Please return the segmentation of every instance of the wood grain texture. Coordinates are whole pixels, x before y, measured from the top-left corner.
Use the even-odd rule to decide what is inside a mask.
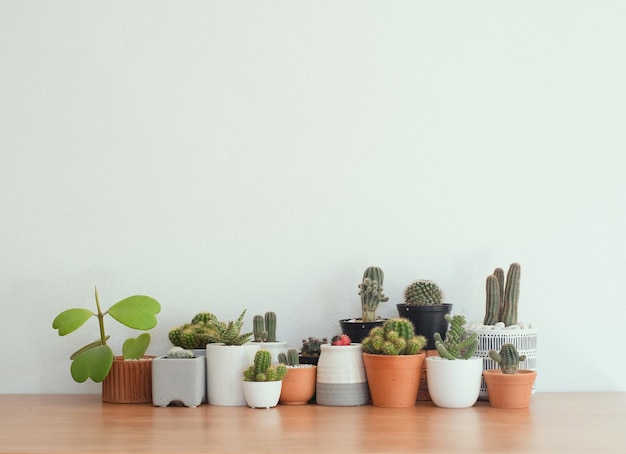
[[[626,453],[626,393],[538,393],[533,396],[530,408],[521,410],[503,410],[491,408],[485,401],[467,409],[439,409],[430,402],[417,402],[415,407],[399,409],[377,408],[369,405],[357,407],[332,407],[317,405],[290,406],[282,405],[270,410],[202,405],[196,408],[176,407],[161,408],[148,404],[104,404],[99,395],[0,395],[0,452],[57,453],[223,453],[234,452],[257,453],[405,453],[447,453],[464,452],[515,453]]]

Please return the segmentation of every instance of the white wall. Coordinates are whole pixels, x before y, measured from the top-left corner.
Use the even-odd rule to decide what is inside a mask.
[[[339,332],[338,319],[360,314],[357,286],[366,265],[382,266],[389,301],[380,307],[381,316],[393,316],[405,287],[417,277],[437,280],[455,309],[472,320],[483,318],[485,277],[495,268],[518,260],[523,266],[520,317],[540,328],[538,391],[626,391],[623,361],[618,361],[625,315],[623,296],[626,217],[624,170],[626,97],[625,2],[583,1],[472,2],[359,1],[38,2],[0,1],[0,308],[5,361],[0,371],[0,393],[99,393],[99,385],[72,383],[68,355],[98,335],[95,323],[61,339],[50,326],[56,313],[73,306],[92,307],[95,285],[105,306],[134,293],[150,294],[163,305],[150,352],[158,355],[168,350],[167,331],[206,309],[228,321],[247,308],[247,329],[254,314],[274,309],[279,317],[279,335],[295,347],[308,335],[325,336]],[[128,331],[109,324],[116,350]]]

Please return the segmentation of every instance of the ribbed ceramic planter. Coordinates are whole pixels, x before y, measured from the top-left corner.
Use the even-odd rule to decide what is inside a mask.
[[[121,357],[116,357],[108,375],[102,383],[102,401],[109,403],[147,403],[152,402],[152,360],[154,357],[150,356],[146,356],[140,360],[125,360]]]
[[[363,353],[363,359],[373,406],[391,408],[412,407],[416,403],[423,363],[426,355],[422,353],[415,355],[398,355],[394,356]]]
[[[482,358],[476,358],[449,360],[435,356],[426,358],[428,389],[429,394],[435,406],[446,408],[465,408],[473,406],[478,399],[480,389],[482,373]]]
[[[241,382],[245,400],[248,406],[252,408],[263,408],[268,409],[276,406],[278,403],[282,387],[282,381],[255,382],[242,380]]]
[[[229,346],[222,344],[208,344],[206,348],[207,372],[207,401],[210,405],[227,406],[243,406],[247,405],[242,386],[243,371],[253,364],[255,355],[259,348],[259,344],[248,343],[240,346]]]
[[[316,403],[321,405],[332,406],[357,406],[369,404],[370,396],[362,356],[362,347],[360,343],[354,343],[348,346],[333,346],[328,344],[322,345],[317,368]]]
[[[519,369],[516,374],[503,374],[501,370],[497,369],[483,371],[483,373],[489,393],[489,402],[491,406],[496,408],[515,409],[525,408],[529,407],[533,386],[537,375],[536,371]]]
[[[155,406],[166,407],[170,404],[179,402],[188,407],[195,407],[199,405],[205,400],[206,390],[206,359],[204,355],[193,358],[169,358],[162,356],[154,358],[152,362],[152,401]]]

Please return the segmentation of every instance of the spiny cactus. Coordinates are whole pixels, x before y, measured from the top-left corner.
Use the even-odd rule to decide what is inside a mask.
[[[509,343],[507,343],[502,345],[500,351],[490,350],[488,353],[489,357],[494,361],[499,364],[503,374],[513,374],[517,373],[519,363],[526,360],[526,355],[519,355],[514,345]]]
[[[394,355],[412,355],[417,354],[426,346],[427,340],[422,336],[418,336],[414,334],[414,327],[411,321],[405,318],[393,318],[385,321],[382,326],[376,327],[371,330],[369,334],[362,342],[362,347],[364,352],[373,354]]]
[[[421,279],[414,282],[407,287],[404,294],[405,298],[405,303],[409,305],[424,306],[442,305],[442,292],[436,283],[430,280]]]
[[[168,357],[166,358],[183,359],[194,358],[195,356],[193,352],[189,350],[184,349],[180,347],[172,347],[168,352],[166,356]]]
[[[324,337],[321,341],[319,338],[311,337],[302,340],[301,354],[304,356],[319,356],[321,352],[321,345],[328,343],[328,339]]]
[[[287,372],[287,368],[285,364],[279,364],[275,366],[271,366],[271,354],[268,350],[262,349],[256,352],[253,365],[244,371],[243,375],[245,381],[279,381],[283,379]]]
[[[453,318],[449,313],[444,316],[449,323],[449,328],[444,341],[439,333],[435,333],[434,336],[436,348],[440,357],[450,360],[459,359],[466,359],[471,358],[478,346],[478,333],[468,334],[465,328],[466,321],[464,315],[455,315]]]
[[[278,354],[278,362],[285,365],[292,366],[299,366],[299,356],[298,352],[295,348],[287,349],[287,353],[282,352]]]
[[[273,312],[266,312],[265,315],[255,315],[253,318],[253,333],[255,342],[276,342],[276,314]]]
[[[181,347],[185,349],[204,349],[208,343],[223,343],[227,345],[241,345],[247,342],[253,333],[247,333],[241,334],[241,329],[243,325],[243,319],[246,311],[245,309],[236,322],[231,321],[227,323],[221,322],[212,314],[206,312],[198,314],[192,319],[192,323],[188,323],[173,329],[167,334],[173,345]]]
[[[485,315],[483,323],[486,325],[494,325],[499,322],[504,323],[506,327],[517,323],[517,319],[520,285],[520,275],[521,271],[519,263],[514,263],[509,266],[505,282],[504,275],[502,268],[496,268],[493,274],[487,277],[486,284],[486,306]]]
[[[363,275],[362,283],[358,285],[362,308],[362,322],[369,322],[376,321],[376,310],[380,302],[385,302],[389,300],[389,298],[383,294],[383,287],[384,273],[380,267],[367,267]]]

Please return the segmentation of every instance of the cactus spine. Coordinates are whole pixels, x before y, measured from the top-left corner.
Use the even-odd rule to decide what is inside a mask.
[[[369,334],[362,342],[362,347],[364,352],[373,354],[394,355],[411,355],[418,354],[425,346],[427,342],[423,336],[418,336],[414,334],[414,327],[411,321],[405,318],[393,318],[385,321],[383,325],[372,329]]]
[[[516,348],[513,344],[508,343],[502,345],[500,351],[490,350],[488,353],[489,357],[494,361],[499,364],[503,374],[513,374],[517,373],[519,363],[526,360],[526,355],[519,355]]]
[[[279,364],[276,366],[271,366],[271,354],[268,350],[262,349],[256,352],[253,365],[249,366],[249,368],[244,371],[243,375],[245,381],[279,381],[283,379],[287,372],[287,367],[283,364]]]
[[[376,320],[376,310],[380,302],[385,302],[389,300],[389,298],[383,294],[383,287],[384,273],[381,268],[372,266],[365,269],[363,276],[362,283],[358,285],[359,290],[359,294],[361,298],[362,314],[361,318],[363,322],[371,322]]]
[[[506,326],[515,325],[517,320],[520,286],[520,279],[521,269],[519,263],[513,263],[509,267],[505,282],[504,275],[504,271],[500,268],[496,268],[493,274],[487,277],[486,286],[486,306],[484,322],[485,325],[493,325],[500,321]]]
[[[435,345],[440,357],[450,360],[461,359],[470,359],[478,347],[478,333],[468,334],[465,328],[466,321],[464,315],[455,315],[453,318],[449,313],[444,316],[450,325],[444,341],[439,333],[434,333]]]
[[[436,283],[430,280],[421,279],[414,282],[407,287],[404,294],[405,298],[405,303],[409,305],[425,306],[442,305],[442,292]]]

